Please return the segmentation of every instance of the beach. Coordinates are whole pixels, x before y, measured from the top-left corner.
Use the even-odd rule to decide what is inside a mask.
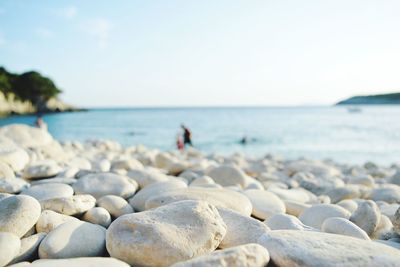
[[[89,141],[57,141],[48,131],[20,124],[10,124],[0,128],[0,266],[89,266],[270,266],[397,266],[400,260],[400,165],[395,163],[379,164],[370,161],[362,164],[337,162],[333,160],[289,159],[274,155],[250,156],[238,153],[231,155],[208,153],[189,147],[184,151],[149,148],[142,145],[126,146],[116,141],[93,138]]]

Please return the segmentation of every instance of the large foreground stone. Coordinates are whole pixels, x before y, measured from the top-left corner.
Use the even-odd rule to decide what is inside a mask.
[[[13,234],[4,232],[0,232],[0,267],[2,267],[8,264],[14,257],[18,255],[20,249],[21,243],[19,238]]]
[[[39,253],[40,258],[50,258],[50,259],[78,257],[102,256],[105,252],[105,241],[106,229],[102,226],[80,221],[69,221],[52,230],[40,244]]]
[[[86,175],[73,184],[73,187],[76,194],[89,194],[97,199],[103,196],[108,195],[113,195],[120,196],[123,198],[128,198],[134,194],[138,187],[138,185],[135,181],[124,176],[119,175],[112,173],[94,173]]]
[[[205,255],[183,262],[178,263],[173,265],[172,267],[264,267],[269,263],[270,257],[268,252],[265,248],[260,245],[256,244],[248,244],[212,252],[209,254]]]
[[[252,205],[248,198],[242,194],[237,192],[225,189],[217,189],[205,188],[193,187],[189,188],[174,190],[169,192],[165,192],[148,199],[145,205],[146,209],[156,208],[169,203],[185,200],[199,200],[206,201],[211,204],[219,208],[226,208],[234,210],[246,216],[250,215],[252,211]]]
[[[58,226],[68,221],[79,221],[77,218],[70,216],[58,213],[51,210],[43,210],[36,224],[36,230],[38,233],[43,232],[48,233],[50,232]]]
[[[33,197],[39,201],[55,198],[64,197],[69,197],[73,195],[73,190],[71,186],[65,184],[57,183],[50,183],[48,184],[42,184],[33,186],[21,192],[21,194],[26,195],[32,196]]]
[[[112,223],[107,231],[107,249],[111,256],[123,260],[131,265],[144,266],[169,266],[174,263],[211,252],[216,249],[225,235],[226,231],[226,226],[215,207],[203,201],[180,201],[163,206],[156,209],[132,214],[128,214],[120,217]]]
[[[112,267],[129,267],[129,265],[119,260],[113,258],[97,257],[79,257],[81,258],[58,259],[42,259],[35,261],[29,266],[34,267]]]
[[[21,237],[33,227],[37,221],[39,217],[41,212],[41,208],[39,202],[35,199],[29,196],[19,195],[17,196],[11,196],[4,199],[0,202],[0,232],[9,232]]]
[[[400,255],[399,251],[388,246],[356,238],[317,232],[308,232],[292,230],[279,230],[275,231],[271,231],[263,235],[257,242],[267,248],[270,254],[272,261],[278,266],[307,266],[311,267],[328,266],[356,267],[375,266],[398,266],[400,259]]]
[[[24,124],[12,124],[10,125],[4,126],[0,128],[0,135],[6,137],[10,139],[19,145],[26,148],[31,148],[43,146],[52,143],[53,139],[50,134],[46,131],[42,129],[31,127]]]
[[[38,233],[22,239],[21,242],[21,247],[17,257],[15,257],[12,261],[12,263],[16,263],[26,261],[31,261],[38,258],[38,248],[41,242],[45,237],[47,233]]]

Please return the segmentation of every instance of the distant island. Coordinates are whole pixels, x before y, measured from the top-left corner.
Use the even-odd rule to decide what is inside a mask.
[[[78,111],[79,109],[67,104],[63,103],[58,97],[62,91],[56,86],[52,80],[35,71],[31,71],[19,74],[8,72],[4,67],[0,67],[0,116],[4,116],[16,114],[23,114],[46,113],[53,112]]]
[[[360,105],[362,104],[367,105],[371,105],[392,104],[400,104],[400,93],[392,93],[388,94],[369,95],[365,96],[354,96],[345,100],[339,102],[335,105]]]

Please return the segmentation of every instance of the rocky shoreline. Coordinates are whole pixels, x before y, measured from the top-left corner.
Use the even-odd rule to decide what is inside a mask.
[[[302,159],[287,160],[269,155],[258,159],[246,158],[239,154],[228,157],[204,154],[194,149],[181,153],[177,151],[164,152],[139,146],[123,147],[115,141],[99,140],[84,142],[57,142],[47,131],[23,125],[10,125],[0,128],[0,266],[172,266],[176,267],[205,266],[398,266],[400,261],[400,164],[379,166],[371,162],[361,165],[347,165],[334,162]]]

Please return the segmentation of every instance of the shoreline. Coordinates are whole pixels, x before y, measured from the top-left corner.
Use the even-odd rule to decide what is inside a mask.
[[[336,162],[300,159],[288,160],[271,155],[252,159],[237,155],[228,156],[208,155],[194,149],[188,149],[184,152],[150,149],[143,146],[124,147],[113,140],[94,140],[83,143],[76,141],[58,142],[47,131],[23,125],[8,125],[0,128],[0,249],[7,245],[12,251],[0,257],[4,264],[31,261],[40,263],[42,259],[53,259],[54,264],[102,264],[117,266],[139,265],[158,266],[173,266],[213,265],[217,262],[229,261],[240,267],[240,259],[246,259],[247,263],[256,266],[295,264],[301,262],[305,265],[375,265],[395,266],[400,261],[400,165],[383,166],[370,162],[363,165],[344,165]],[[21,242],[30,248],[21,251]]]

